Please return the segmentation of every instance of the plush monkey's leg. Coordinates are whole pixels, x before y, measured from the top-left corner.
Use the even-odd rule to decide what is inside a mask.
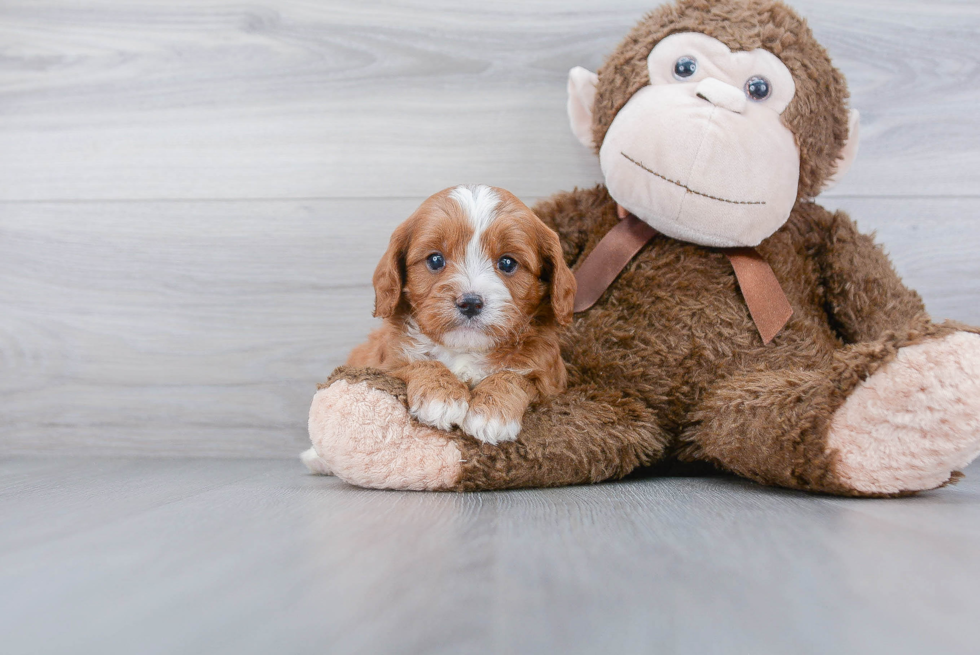
[[[389,489],[468,490],[565,485],[594,482],[624,476],[639,465],[648,465],[662,457],[666,440],[649,409],[640,402],[610,390],[574,388],[550,402],[528,410],[518,441],[495,445],[483,444],[457,430],[445,432],[421,425],[410,418],[405,405],[405,384],[378,371],[341,367],[315,397],[311,409],[309,425],[312,443],[324,467],[345,481],[362,486]]]
[[[695,422],[685,431],[682,458],[706,459],[736,473],[767,484],[846,495],[877,496],[909,493],[943,486],[980,453],[980,335],[945,330],[925,340],[898,349],[889,341],[858,344],[840,350],[831,362],[809,368],[801,366],[790,370],[748,372],[730,377],[708,393],[695,415]]]

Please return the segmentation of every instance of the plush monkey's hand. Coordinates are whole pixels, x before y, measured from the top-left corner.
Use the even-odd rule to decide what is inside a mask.
[[[455,435],[422,424],[412,419],[407,409],[408,393],[405,383],[378,370],[340,367],[314,396],[309,418],[309,432],[317,458],[304,454],[304,460],[312,472],[322,474],[328,471],[349,483],[370,488],[423,490],[447,490],[457,488],[462,478],[462,459]]]

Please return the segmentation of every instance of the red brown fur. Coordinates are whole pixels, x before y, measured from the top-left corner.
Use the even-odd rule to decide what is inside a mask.
[[[431,196],[395,231],[374,275],[376,298],[375,316],[385,319],[383,325],[369,335],[367,342],[354,349],[347,362],[350,366],[379,368],[407,382],[409,405],[417,410],[427,402],[462,405],[486,418],[519,424],[529,403],[554,396],[565,389],[568,377],[560,355],[559,329],[571,321],[576,281],[565,263],[557,235],[512,194],[497,188],[496,216],[479,237],[481,252],[492,263],[507,255],[517,261],[517,269],[509,275],[496,268],[493,273],[510,295],[492,308],[497,319],[480,326],[478,334],[470,334],[456,304],[467,290],[459,278],[466,268],[467,248],[476,230],[464,207],[452,197],[451,188]],[[454,374],[441,359],[469,356],[477,370]],[[445,268],[435,272],[429,269],[426,258],[435,252],[444,256]],[[474,342],[474,348],[454,346],[460,340]]]

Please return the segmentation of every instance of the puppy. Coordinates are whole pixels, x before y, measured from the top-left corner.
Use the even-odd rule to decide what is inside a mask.
[[[559,328],[571,322],[576,285],[574,276],[564,262],[559,239],[525,204],[503,189],[479,185],[450,188],[431,196],[396,230],[373,278],[376,297],[374,314],[385,322],[349,355],[348,365],[380,368],[406,382],[411,415],[421,422],[445,430],[457,425],[466,433],[488,444],[514,440],[520,432],[523,414],[531,402],[563,392],[568,378],[559,351]]]

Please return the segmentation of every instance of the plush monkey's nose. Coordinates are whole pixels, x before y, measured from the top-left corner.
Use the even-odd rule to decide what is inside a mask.
[[[462,314],[468,318],[472,318],[481,313],[484,305],[483,298],[476,294],[465,294],[456,301],[456,306]]]
[[[697,95],[717,106],[740,114],[744,111],[747,100],[745,93],[740,89],[714,78],[709,77],[701,81],[696,88]]]

